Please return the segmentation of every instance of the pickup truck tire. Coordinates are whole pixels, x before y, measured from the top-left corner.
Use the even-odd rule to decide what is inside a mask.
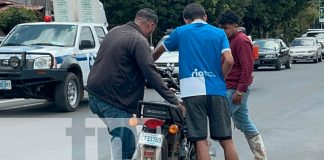
[[[79,80],[75,74],[73,73],[68,73],[64,81],[57,85],[55,91],[55,98],[54,96],[55,101],[55,105],[63,111],[70,112],[76,111],[78,107],[80,100],[81,93],[80,90],[81,89]]]

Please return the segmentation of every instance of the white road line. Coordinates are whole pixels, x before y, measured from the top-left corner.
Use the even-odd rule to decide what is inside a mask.
[[[0,111],[4,111],[14,109],[28,107],[39,105],[44,104],[44,102],[37,102],[39,103],[34,103],[30,104],[22,105],[12,107],[4,108],[0,108]]]
[[[10,100],[0,101],[0,103],[7,103],[12,102],[26,100],[24,99],[14,99]]]

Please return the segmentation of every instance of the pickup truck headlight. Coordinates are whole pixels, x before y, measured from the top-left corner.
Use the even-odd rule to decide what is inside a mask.
[[[52,64],[51,57],[47,56],[43,56],[41,57],[37,57],[34,61],[34,69],[48,69],[50,68]]]
[[[265,58],[276,58],[278,56],[275,54],[267,54],[266,53]]]
[[[8,63],[10,67],[15,68],[19,67],[20,65],[20,61],[18,57],[11,57],[10,56],[9,61]]]

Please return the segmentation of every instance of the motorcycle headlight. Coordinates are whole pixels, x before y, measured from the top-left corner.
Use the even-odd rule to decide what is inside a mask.
[[[37,57],[34,61],[34,69],[48,69],[50,68],[52,64],[51,57],[49,56],[43,56],[41,57]]]
[[[269,54],[265,55],[265,58],[276,58],[278,56],[275,54]]]
[[[10,57],[9,59],[9,63],[8,61],[10,67],[15,68],[19,67],[20,65],[20,61],[18,57]]]

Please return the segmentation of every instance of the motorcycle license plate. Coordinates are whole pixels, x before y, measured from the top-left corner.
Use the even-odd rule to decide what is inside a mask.
[[[163,139],[163,135],[159,134],[145,133],[144,132],[140,134],[139,141],[138,143],[140,144],[147,145],[151,146],[162,147]]]
[[[11,80],[0,80],[0,90],[11,90],[12,88],[11,84]]]

